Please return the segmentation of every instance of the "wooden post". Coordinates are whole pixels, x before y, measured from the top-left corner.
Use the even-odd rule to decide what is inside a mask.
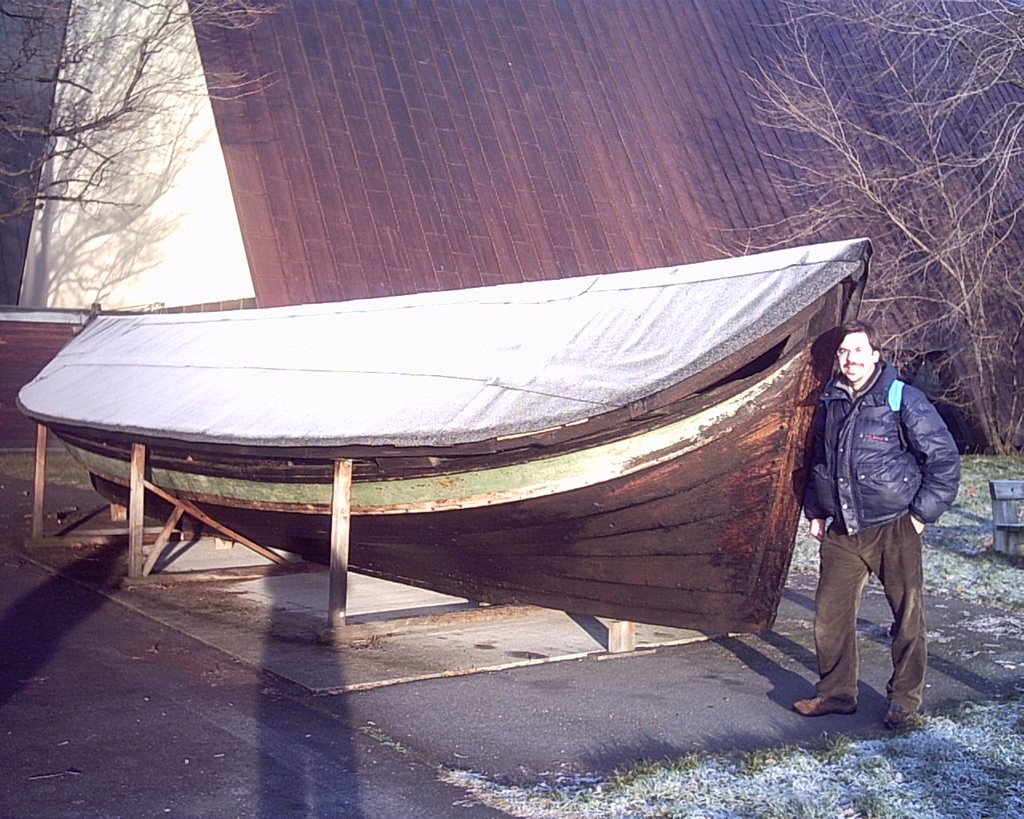
[[[44,529],[44,507],[47,440],[48,428],[44,425],[38,423],[37,427],[32,514],[31,527],[31,536],[33,540],[42,538]]]
[[[636,622],[616,620],[610,622],[608,628],[608,653],[624,653],[634,651],[636,646]]]
[[[334,462],[331,520],[328,623],[329,628],[336,629],[346,625],[347,588],[352,470],[352,460],[342,459]]]
[[[141,579],[144,575],[144,556],[143,552],[145,495],[144,477],[145,473],[146,449],[143,444],[132,444],[130,468],[130,485],[128,525],[129,531],[128,566],[128,579]]]

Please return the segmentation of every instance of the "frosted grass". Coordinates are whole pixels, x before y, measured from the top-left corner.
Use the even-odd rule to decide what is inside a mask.
[[[607,779],[591,776],[564,777],[530,787],[505,786],[466,771],[446,771],[443,778],[467,790],[475,800],[523,819],[645,819],[651,817],[730,819],[745,817],[787,817],[865,819],[1023,816],[1024,812],[1024,697],[1001,702],[967,703],[954,714],[914,716],[906,728],[880,739],[855,740],[839,735],[823,749],[779,748],[741,754],[692,755],[669,763],[642,763]],[[1000,478],[1024,478],[1024,459],[973,456],[964,458],[960,493],[952,510],[925,532],[925,582],[928,593],[1024,612],[1024,561],[992,552],[991,509],[987,481]],[[801,532],[797,540],[791,571],[817,573],[817,543]]]
[[[645,819],[649,817],[798,817],[830,819],[834,817],[918,817],[923,818],[1024,816],[1024,703],[1018,701],[965,705],[954,715],[917,717],[913,728],[881,739],[851,741],[841,737],[822,750],[787,748],[744,754],[694,755],[666,765],[640,765],[604,782],[584,777],[531,788],[504,787],[467,772],[451,772],[445,778],[471,792],[477,800],[517,817],[533,819]]]

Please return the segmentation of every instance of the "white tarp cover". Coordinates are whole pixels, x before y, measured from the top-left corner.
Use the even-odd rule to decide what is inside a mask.
[[[777,326],[846,277],[863,275],[871,244],[864,238],[677,267],[328,304],[196,314],[100,315],[88,324],[18,396],[22,410],[39,421],[186,441],[271,446],[389,445],[448,445],[543,429],[584,419],[650,395],[710,365]]]

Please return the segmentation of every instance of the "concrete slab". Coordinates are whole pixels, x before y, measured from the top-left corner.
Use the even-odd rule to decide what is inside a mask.
[[[340,631],[327,630],[329,579],[327,568],[278,551],[289,563],[283,568],[241,544],[211,536],[168,544],[154,565],[153,573],[142,581],[125,582],[126,525],[110,519],[101,500],[90,491],[74,491],[60,501],[67,517],[81,519],[68,537],[39,538],[28,551],[41,563],[102,591],[124,605],[252,665],[318,693],[354,691],[412,681],[477,673],[609,654],[609,620],[525,606],[492,606],[350,572],[346,627]],[[706,639],[700,632],[637,624],[636,652]]]
[[[478,609],[479,605],[464,599],[350,572],[348,580],[348,593],[347,620],[352,624],[384,621],[416,616],[435,615]],[[303,612],[318,620],[321,626],[326,624],[329,579],[327,570],[312,567],[309,572],[295,575],[266,577],[233,584],[233,590],[241,598],[260,605]]]
[[[166,546],[154,564],[153,572],[160,574],[174,574],[240,567],[273,566],[274,562],[239,543],[218,538],[206,537],[191,541],[172,542]],[[269,550],[290,562],[300,562],[297,556],[275,550]]]
[[[302,668],[275,663],[270,656],[261,658],[265,668],[317,692],[351,691],[422,679],[460,675],[579,658],[608,652],[608,620],[531,607],[490,607],[462,599],[362,575],[350,573],[348,629],[334,645],[322,647],[333,653],[334,667],[346,669],[344,674],[323,676],[323,663],[304,664]],[[232,592],[240,599],[284,613],[308,616],[310,629],[317,630],[324,624],[328,589],[327,572],[284,576],[232,584]],[[638,624],[637,629],[637,651],[705,638],[699,632]]]
[[[190,544],[172,544],[157,564],[159,570],[141,583],[111,584],[104,592],[127,607],[196,638],[248,664],[320,694],[365,690],[399,683],[472,674],[609,654],[609,620],[526,606],[488,606],[472,601],[350,572],[346,628],[327,630],[329,575],[326,566],[294,561],[286,573],[278,573],[271,562],[240,545],[205,537]],[[701,632],[640,624],[636,627],[636,653],[706,639]],[[89,550],[50,546],[32,551],[44,562],[74,577],[80,566],[92,566]],[[197,577],[213,578],[204,582],[184,582]]]

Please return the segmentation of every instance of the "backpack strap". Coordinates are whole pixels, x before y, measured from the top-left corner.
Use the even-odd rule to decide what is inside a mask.
[[[896,378],[890,385],[887,396],[887,402],[890,409],[899,415],[896,420],[901,446],[904,450],[907,449],[907,443],[902,421],[901,411],[904,382]]]
[[[888,392],[888,405],[893,412],[899,412],[901,408],[904,382],[896,378],[890,385]]]

